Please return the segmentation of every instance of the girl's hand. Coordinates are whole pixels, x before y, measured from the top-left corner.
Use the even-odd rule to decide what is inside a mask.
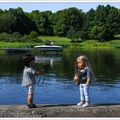
[[[73,81],[77,81],[78,79],[79,78],[75,75],[73,79],[75,80]]]
[[[91,80],[92,79],[88,78],[86,84],[87,85],[89,86],[91,82]]]
[[[74,78],[75,84],[78,86],[80,84],[80,80],[78,76],[75,75]]]

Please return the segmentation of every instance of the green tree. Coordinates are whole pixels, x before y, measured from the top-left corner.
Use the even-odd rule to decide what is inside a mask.
[[[103,25],[98,26],[100,25],[98,25],[96,25],[92,28],[91,33],[91,37],[94,39],[102,41],[105,40],[107,31],[105,26]]]
[[[86,22],[85,29],[87,32],[90,39],[101,39],[108,40],[113,39],[116,34],[120,33],[120,13],[118,9],[109,5],[105,6],[101,5],[99,5],[95,11],[91,9],[88,13],[87,11],[86,17],[87,15],[86,20],[87,18]],[[98,32],[98,33],[96,32],[97,30]]]
[[[53,13],[49,11],[41,12],[40,12],[37,10],[33,11],[32,12],[29,16],[32,20],[32,22],[33,20],[35,24],[39,33],[42,35],[52,35],[53,33],[53,29],[52,26],[53,28],[52,21],[53,18],[51,17],[53,17],[52,14]]]
[[[14,15],[7,12],[8,13],[4,13],[0,15],[0,32],[2,33],[3,32],[12,33],[15,26],[16,18]]]
[[[54,25],[53,29],[54,27],[53,31],[54,29],[54,34],[60,36],[67,36],[67,32],[71,29],[69,28],[73,28],[75,31],[79,31],[81,30],[83,26],[83,23],[84,19],[83,21],[84,15],[84,13],[80,10],[76,8],[68,8],[70,9],[65,9],[61,11],[58,11],[54,16]]]
[[[23,10],[22,11],[22,7],[21,9],[20,7],[16,9],[12,9],[10,8],[8,12],[11,14],[13,14],[16,18],[16,22],[14,23],[15,25],[13,26],[15,26],[13,30],[14,32],[18,32],[22,34],[27,34],[31,32],[33,30],[35,30],[35,26],[33,22],[31,21],[27,15],[27,13],[25,14]]]
[[[76,32],[73,28],[72,26],[69,31],[67,33],[67,37],[71,39],[71,41],[75,41],[76,39]]]
[[[95,24],[95,19],[94,21],[95,17],[95,10],[94,9],[90,9],[86,14],[85,21],[85,23],[81,32],[81,38],[84,39],[90,39],[91,37],[91,30],[92,28]]]

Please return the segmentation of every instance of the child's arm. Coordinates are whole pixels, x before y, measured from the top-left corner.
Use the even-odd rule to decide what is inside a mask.
[[[75,73],[73,80],[76,81],[78,80],[81,74],[82,73],[78,71],[76,72]]]
[[[78,77],[75,75],[73,79],[75,81],[77,81]]]
[[[87,80],[86,85],[90,85],[92,79],[91,76],[91,72],[89,68],[86,72],[87,72]]]
[[[87,78],[87,80],[86,85],[90,85],[91,81],[91,78]]]
[[[75,75],[73,79],[74,80],[76,85],[78,86],[80,84],[80,80],[79,76]]]

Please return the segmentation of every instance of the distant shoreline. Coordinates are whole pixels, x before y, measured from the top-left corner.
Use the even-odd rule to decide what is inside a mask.
[[[65,47],[73,47],[88,48],[103,48],[101,49],[108,48],[120,48],[120,40],[114,40],[107,42],[99,42],[94,40],[90,40],[79,42],[72,42],[68,41],[64,40],[66,41],[55,41],[54,45],[59,45]],[[12,42],[14,43],[8,42],[0,42],[0,48],[32,48],[37,45],[43,45],[45,44],[44,40],[43,42],[32,42],[34,43],[30,42],[26,43],[28,42]]]

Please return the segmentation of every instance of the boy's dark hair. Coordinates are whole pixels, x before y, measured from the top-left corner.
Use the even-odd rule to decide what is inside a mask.
[[[23,58],[23,62],[25,66],[29,66],[29,63],[34,60],[35,60],[35,56],[31,55],[33,54],[28,53],[24,55]]]

